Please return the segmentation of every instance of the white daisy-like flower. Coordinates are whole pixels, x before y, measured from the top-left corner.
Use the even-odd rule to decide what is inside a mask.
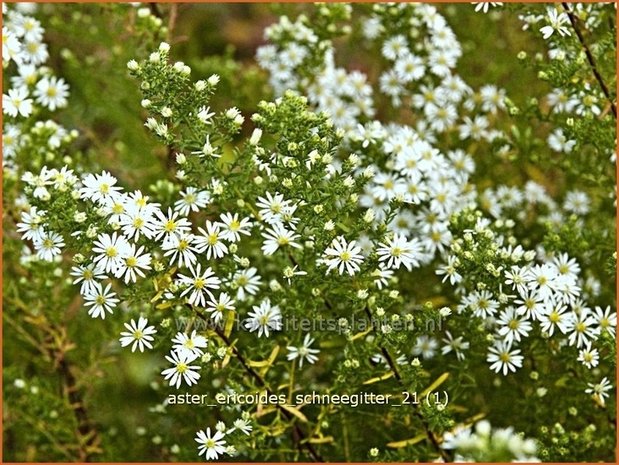
[[[66,106],[69,87],[62,78],[50,77],[43,77],[36,85],[34,92],[35,97],[37,102],[48,108],[52,111]]]
[[[297,270],[298,266],[298,265],[293,266],[295,267],[289,267],[291,266],[286,267],[283,271],[283,276],[287,281],[290,286],[291,282],[291,281],[293,277],[298,276],[303,276],[307,275],[307,272],[301,270]]]
[[[539,319],[541,329],[551,337],[554,333],[555,326],[562,334],[567,334],[570,323],[574,318],[574,314],[567,311],[567,307],[562,304],[556,304],[551,302],[549,305],[545,305]]]
[[[441,353],[445,355],[453,351],[456,355],[457,359],[460,361],[464,360],[465,358],[463,351],[469,349],[470,343],[464,340],[462,336],[454,338],[449,331],[445,332],[446,337],[442,340],[445,345],[441,349]]]
[[[547,305],[545,305],[543,299],[540,298],[538,292],[527,289],[520,297],[513,302],[516,304],[516,311],[519,315],[523,315],[527,318],[530,318],[535,321],[540,319]]]
[[[125,283],[136,282],[138,276],[144,278],[145,274],[144,271],[151,270],[151,254],[146,252],[144,246],[137,247],[134,243],[131,243],[122,258],[121,265],[116,270],[114,274],[119,279],[124,277]]]
[[[228,247],[222,242],[223,236],[221,232],[221,228],[219,223],[207,220],[205,226],[206,226],[206,230],[200,227],[198,230],[200,234],[196,236],[196,245],[197,251],[201,253],[206,252],[206,257],[208,261],[212,258],[217,259],[221,258],[228,253]]]
[[[197,260],[196,254],[199,250],[198,249],[196,235],[183,233],[176,236],[176,241],[164,241],[162,248],[165,257],[169,257],[170,265],[174,265],[175,262],[178,267],[193,267]]]
[[[251,424],[250,424],[249,420],[242,418],[237,418],[233,423],[233,428],[228,432],[231,432],[235,430],[239,430],[243,432],[244,434],[249,435],[253,429]]]
[[[499,302],[496,300],[491,292],[485,290],[483,291],[476,291],[467,297],[468,302],[468,306],[472,311],[474,316],[485,319],[494,316],[499,307]]]
[[[302,367],[305,359],[308,363],[313,364],[319,359],[316,355],[321,351],[318,349],[314,349],[310,347],[313,343],[315,339],[311,338],[308,332],[304,338],[303,342],[299,347],[289,346],[287,348],[288,351],[287,358],[289,361],[299,359],[299,367]]]
[[[202,349],[207,347],[208,343],[207,339],[203,336],[197,334],[196,330],[193,330],[190,336],[182,332],[178,332],[172,340],[173,345],[173,349],[182,354],[200,356],[204,354]]]
[[[290,207],[290,201],[284,200],[284,196],[276,191],[274,196],[267,192],[265,197],[259,197],[256,206],[259,210],[260,217],[266,222],[270,224],[281,222],[281,218],[284,211],[287,207]]]
[[[246,294],[253,295],[257,293],[262,282],[261,276],[257,274],[257,270],[255,267],[251,267],[244,270],[240,270],[234,273],[231,280],[232,287],[237,289],[237,300],[245,300]]]
[[[210,202],[210,194],[206,191],[198,191],[198,189],[194,187],[187,187],[185,191],[180,191],[180,200],[176,201],[173,208],[182,215],[187,216],[191,211],[196,212],[205,207]]]
[[[595,328],[596,324],[595,318],[591,315],[589,310],[583,309],[580,313],[576,315],[568,321],[566,330],[569,334],[568,339],[569,345],[573,346],[574,345],[578,348],[584,347],[587,341],[595,338],[599,333],[599,328]]]
[[[176,212],[169,208],[166,216],[163,212],[158,209],[154,212],[156,218],[153,224],[153,230],[155,234],[155,239],[162,240],[164,245],[171,243],[174,244],[178,243],[180,234],[189,234],[192,225],[185,217],[179,217],[180,213]]]
[[[65,245],[63,237],[59,234],[55,232],[46,232],[32,242],[37,253],[37,257],[46,261],[51,261],[61,253],[61,248]]]
[[[179,274],[176,284],[187,288],[181,293],[182,298],[188,295],[188,304],[204,307],[206,302],[206,296],[214,298],[211,290],[220,288],[221,280],[215,274],[211,267],[207,267],[203,273],[199,262],[196,267],[190,270],[192,275],[190,276]]]
[[[123,266],[123,259],[131,250],[130,246],[123,236],[119,236],[115,231],[111,236],[107,233],[99,235],[93,246],[92,252],[97,254],[94,258],[94,263],[98,264],[106,273],[116,273],[119,268]]]
[[[35,207],[30,207],[29,211],[25,211],[21,213],[21,222],[16,224],[18,232],[22,233],[22,239],[30,240],[34,241],[39,240],[44,236],[44,229],[42,224],[45,213],[44,211],[40,211]]]
[[[532,328],[531,323],[524,317],[518,315],[514,307],[509,306],[501,313],[497,321],[499,326],[498,333],[509,344],[513,343],[514,341],[519,342],[523,337],[527,337]]]
[[[88,174],[82,181],[83,186],[79,191],[82,199],[87,199],[102,205],[106,204],[107,202],[116,198],[121,191],[121,187],[114,185],[117,183],[117,179],[108,172],[104,171],[99,174]]]
[[[72,268],[70,274],[74,277],[73,284],[77,284],[81,282],[80,293],[83,295],[94,290],[94,284],[106,278],[104,271],[99,266],[94,263],[88,263],[90,264],[76,266]]]
[[[584,348],[580,350],[577,360],[587,367],[589,369],[596,367],[599,363],[599,354],[598,350],[592,347],[590,341],[587,341]]]
[[[32,99],[28,98],[28,90],[25,86],[14,89],[9,89],[7,94],[3,94],[2,101],[3,113],[16,118],[18,114],[24,117],[28,117],[33,111]]]
[[[220,217],[221,235],[222,239],[232,242],[238,242],[240,239],[240,234],[250,236],[250,231],[252,224],[249,218],[243,218],[239,220],[239,215],[236,213],[233,215],[229,213],[223,213]]]
[[[200,374],[197,372],[202,368],[199,366],[190,364],[195,361],[198,356],[190,352],[179,352],[172,350],[169,355],[165,356],[166,360],[173,365],[171,368],[166,369],[161,372],[165,380],[169,380],[169,385],[174,386],[178,389],[183,381],[189,386],[196,384],[200,378]]]
[[[261,248],[265,256],[273,255],[279,248],[289,246],[295,248],[300,249],[301,245],[294,241],[301,236],[293,231],[287,230],[282,224],[276,223],[261,234],[265,239],[265,240]]]
[[[376,253],[379,255],[379,262],[386,262],[386,268],[399,269],[402,264],[410,271],[415,267],[419,267],[419,258],[422,252],[421,243],[416,239],[410,241],[404,236],[396,233],[393,237],[388,239],[385,243],[380,243]]]
[[[221,292],[217,299],[211,298],[207,304],[206,311],[209,312],[211,317],[215,323],[219,322],[223,319],[223,315],[225,311],[230,311],[235,310],[235,301],[225,292]]]
[[[616,312],[612,311],[610,305],[605,308],[595,306],[593,313],[593,317],[598,325],[598,330],[600,333],[607,332],[613,336],[614,339],[616,333],[617,319]]]
[[[223,438],[225,437],[224,433],[220,431],[216,431],[214,435],[211,435],[210,427],[208,427],[205,432],[202,430],[198,431],[195,440],[199,445],[198,447],[199,455],[205,454],[205,458],[208,460],[215,460],[226,451],[226,442]]]
[[[200,157],[220,158],[222,154],[217,152],[217,148],[212,145],[210,141],[210,135],[207,135],[204,144],[201,149],[192,152],[192,154],[197,155]]]
[[[245,328],[251,332],[258,331],[258,337],[262,337],[264,335],[268,338],[270,334],[269,331],[281,331],[283,325],[281,311],[277,305],[272,306],[268,298],[261,302],[259,306],[253,306],[253,311],[248,313],[249,317],[244,321]]]
[[[527,268],[517,266],[513,265],[510,269],[505,271],[505,284],[518,291],[519,294],[524,294],[528,288],[527,285]]]
[[[595,384],[591,383],[586,383],[589,387],[585,389],[585,393],[590,394],[603,406],[605,405],[605,398],[609,398],[609,394],[605,391],[611,390],[613,386],[607,378],[608,377],[604,377],[600,383]]]
[[[210,112],[210,107],[203,106],[201,107],[200,107],[198,112],[196,116],[203,124],[210,124],[211,122],[211,117],[215,115],[215,113],[214,112]]]
[[[494,342],[494,345],[489,348],[489,352],[487,356],[487,362],[491,364],[489,368],[497,373],[502,372],[505,377],[510,372],[516,372],[518,368],[522,367],[523,358],[519,349],[512,350],[511,344],[501,340]]]
[[[105,320],[106,312],[112,314],[114,309],[120,300],[116,298],[116,294],[111,289],[111,284],[108,284],[104,290],[103,287],[100,283],[95,282],[92,287],[84,296],[85,306],[90,307],[88,310],[88,314],[93,318],[101,318]]]
[[[529,289],[533,290],[537,290],[540,298],[544,301],[550,298],[556,289],[557,283],[557,279],[559,275],[557,269],[548,264],[544,264],[540,265],[536,265],[528,270],[526,274]]]
[[[347,242],[343,236],[339,236],[334,238],[329,247],[323,252],[322,261],[328,266],[327,273],[336,268],[341,276],[346,271],[351,277],[360,270],[360,265],[364,259],[361,253],[361,247],[357,246],[355,241]]]
[[[563,12],[559,13],[557,9],[553,7],[551,9],[550,6],[547,10],[547,23],[549,24],[539,29],[542,34],[544,39],[550,38],[554,33],[554,32],[558,32],[560,36],[570,36],[571,34],[569,30],[566,26],[567,23],[569,23],[569,18],[567,14]]]
[[[150,239],[154,237],[154,218],[152,210],[129,204],[125,206],[124,214],[121,215],[118,222],[122,229],[123,235],[128,239],[139,240],[141,234]]]
[[[425,335],[420,335],[416,340],[411,353],[414,355],[421,355],[425,359],[429,359],[433,358],[435,354],[438,347],[438,342],[435,338]]]
[[[145,317],[140,317],[137,323],[133,320],[128,323],[124,323],[124,325],[128,331],[122,332],[120,333],[121,337],[119,340],[122,347],[125,347],[131,345],[131,351],[134,352],[138,348],[143,353],[145,348],[152,349],[153,347],[151,343],[154,339],[152,335],[157,332],[154,326],[148,326],[148,321]]]

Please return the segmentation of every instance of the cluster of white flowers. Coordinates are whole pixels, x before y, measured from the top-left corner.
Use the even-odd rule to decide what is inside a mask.
[[[592,345],[604,332],[614,338],[617,319],[610,307],[589,307],[583,299],[582,289],[594,287],[580,276],[580,265],[565,253],[547,256],[542,252],[526,251],[520,246],[504,245],[505,237],[496,234],[489,228],[490,220],[479,219],[475,229],[464,235],[464,241],[459,240],[452,244],[451,253],[446,256],[446,263],[436,273],[444,275],[443,281],[449,280],[453,285],[457,285],[456,292],[461,294],[461,301],[457,308],[458,314],[467,311],[484,322],[485,327],[494,331],[493,341],[487,359],[491,369],[505,375],[522,367],[524,358],[517,346],[538,326],[543,337],[561,339],[556,351],[567,345],[576,347],[579,351],[578,360],[589,369],[598,365],[599,353]],[[475,244],[478,236],[493,239],[492,248],[498,256],[514,264],[508,267],[489,265],[486,270],[501,280],[500,293],[494,293],[482,286],[474,290],[468,290],[460,284],[463,278],[457,271],[467,260],[472,258],[468,245]],[[539,254],[539,262],[534,261]]]
[[[2,32],[2,47],[3,67],[7,67],[11,61],[17,65],[17,74],[11,78],[11,87],[3,97],[3,113],[13,118],[20,117],[28,117],[33,111],[33,99],[39,104],[51,110],[66,106],[68,94],[68,86],[63,79],[52,76],[47,68],[43,67],[49,56],[46,45],[43,41],[44,30],[38,20],[15,9],[9,9],[3,4],[3,10],[4,22]]]
[[[273,338],[284,332],[287,301],[274,291],[283,288],[278,280],[263,280],[274,271],[286,280],[291,291],[306,278],[313,286],[318,276],[355,284],[349,294],[368,301],[369,290],[356,285],[369,275],[377,294],[397,298],[399,290],[389,288],[399,275],[426,266],[452,287],[459,302],[453,311],[479,322],[488,334],[485,358],[491,370],[505,376],[522,368],[526,360],[525,343],[533,335],[549,340],[548,351],[577,350],[577,361],[591,371],[600,364],[599,339],[615,337],[616,313],[609,307],[594,306],[600,282],[582,273],[579,262],[566,253],[548,254],[541,246],[527,251],[512,237],[495,231],[512,230],[526,219],[531,207],[543,207],[536,222],[560,225],[571,214],[581,219],[590,212],[589,195],[576,189],[566,193],[562,204],[550,196],[541,184],[528,180],[522,188],[500,185],[480,190],[473,183],[475,164],[467,148],[510,139],[494,126],[506,106],[505,91],[490,83],[475,91],[455,71],[463,50],[447,22],[431,4],[377,4],[362,25],[365,41],[381,53],[384,68],[374,84],[364,73],[337,67],[334,47],[329,40],[321,40],[304,15],[292,23],[286,16],[265,32],[271,43],[258,49],[257,62],[268,71],[275,94],[285,97],[290,89],[307,96],[306,104],[330,117],[328,125],[342,141],[340,154],[331,146],[322,153],[300,149],[295,142],[269,152],[261,145],[262,129],[255,129],[249,141],[252,169],[246,182],[259,193],[248,198],[230,195],[242,213],[217,201],[230,188],[222,173],[189,186],[193,167],[221,161],[225,144],[213,128],[221,116],[239,130],[245,119],[235,107],[218,114],[205,105],[188,116],[203,130],[176,155],[179,190],[170,187],[171,200],[162,206],[138,190],[127,193],[109,171],[76,175],[68,166],[24,173],[21,179],[33,205],[20,199],[21,219],[16,228],[35,250],[34,260],[61,262],[65,245],[81,245],[70,273],[91,317],[104,319],[118,309],[126,310],[135,285],[152,279],[156,294],[151,304],[186,312],[227,329],[240,313],[243,330],[259,338]],[[4,126],[5,157],[17,152],[22,134],[20,121],[35,112],[33,100],[52,111],[67,104],[68,86],[40,66],[48,57],[37,20],[2,6],[8,17],[2,32],[5,66],[14,61],[18,71],[2,104],[12,122]],[[170,387],[195,386],[214,352],[222,360],[232,350],[205,333],[187,330],[174,333],[162,375]],[[456,459],[473,460],[493,451],[505,451],[515,460],[535,461],[536,445],[507,429],[492,431],[488,422],[479,422],[474,429],[461,428],[444,436],[443,448],[457,450]],[[450,326],[441,338],[419,333],[407,353],[394,351],[396,365],[408,364],[408,354],[430,360],[438,353],[463,361],[471,347],[467,332]],[[250,415],[245,413],[229,428],[222,422],[197,432],[198,453],[210,460],[237,452],[225,439],[234,432],[251,433]],[[159,346],[156,327],[142,314],[124,325],[119,344],[141,352]],[[287,360],[300,369],[319,360],[320,342],[303,330],[295,336],[286,335]],[[601,112],[596,100],[555,89],[546,97],[554,113]],[[523,18],[528,25],[543,22],[543,38],[569,35],[567,14],[551,6],[546,17]],[[174,139],[173,109],[165,104],[144,126],[168,144]],[[482,242],[503,265],[486,264],[489,282],[466,282]],[[382,123],[378,99],[387,99],[395,110],[415,113],[407,124]],[[496,221],[478,216],[476,225],[459,237],[451,226],[457,216],[480,208]],[[49,121],[31,127],[48,137],[47,147],[56,148],[69,137],[65,129]],[[571,153],[576,145],[559,127],[548,136],[548,146],[557,153]],[[605,377],[598,383],[588,383],[586,390],[602,407],[612,385]],[[147,60],[151,65],[167,62],[170,46],[164,42]],[[407,36],[389,22],[386,7],[407,19]],[[308,192],[296,188],[299,166],[324,185],[304,181]],[[337,214],[344,207],[359,218],[353,232]],[[61,219],[47,215],[60,204],[70,206],[75,213]],[[218,75],[192,85],[196,93],[217,85]],[[191,69],[180,61],[169,68],[188,81]],[[372,362],[390,365],[384,353],[374,353]],[[54,230],[62,220],[72,232],[64,236]],[[474,9],[485,12],[499,2],[481,2]],[[283,97],[264,106],[275,113]],[[150,110],[159,104],[145,98],[141,106]],[[134,73],[142,66],[132,59],[127,66]],[[309,190],[324,188],[323,197],[310,195]],[[385,316],[385,308],[370,309],[379,317]],[[450,317],[452,310],[444,306],[440,317]],[[243,247],[251,249],[250,258],[242,255]],[[325,207],[330,209],[330,218],[322,219]],[[391,330],[386,324],[379,329],[384,335]]]
[[[476,194],[468,181],[475,168],[472,158],[462,150],[448,150],[445,154],[432,145],[441,133],[455,131],[462,140],[493,140],[502,134],[498,131],[489,129],[490,121],[483,113],[494,114],[503,107],[504,92],[491,85],[484,86],[477,94],[454,71],[462,50],[453,32],[434,6],[420,4],[399,4],[390,6],[410,15],[411,30],[409,38],[402,35],[392,36],[389,23],[380,16],[381,6],[376,6],[377,13],[366,19],[364,34],[371,43],[382,39],[381,52],[392,68],[381,74],[379,90],[391,98],[395,106],[406,104],[416,111],[421,109],[416,128],[393,124],[385,126],[373,118],[373,90],[365,75],[358,71],[349,72],[334,66],[334,50],[330,41],[319,42],[324,60],[311,76],[301,76],[296,70],[302,67],[302,58],[292,64],[287,60],[288,50],[304,50],[300,57],[309,56],[309,44],[318,42],[317,34],[307,25],[307,18],[301,17],[294,23],[285,17],[267,30],[266,37],[274,43],[258,48],[257,61],[269,71],[273,87],[282,90],[295,88],[307,95],[310,103],[330,116],[352,148],[362,153],[369,149],[376,150],[387,158],[378,166],[371,155],[354,155],[348,158],[364,165],[357,174],[366,178],[365,192],[359,199],[359,205],[367,209],[365,217],[369,227],[384,221],[391,212],[390,203],[395,200],[409,204],[411,208],[399,208],[390,217],[390,235],[377,249],[381,264],[376,274],[387,278],[402,264],[408,269],[427,264],[450,243],[449,216],[472,204]],[[342,236],[335,238],[322,257],[329,269],[352,275],[360,270],[360,265],[374,248],[365,235],[352,242]],[[422,27],[427,27],[428,41],[416,40]],[[474,112],[476,117],[463,116],[463,112]]]
[[[198,455],[204,455],[207,460],[216,460],[222,455],[235,456],[237,452],[235,447],[230,444],[226,444],[226,436],[236,432],[240,432],[246,435],[250,434],[253,428],[251,424],[251,417],[247,412],[243,412],[241,416],[232,423],[232,427],[228,428],[224,422],[220,421],[216,424],[214,433],[211,432],[211,428],[207,426],[206,431],[201,430],[196,433],[195,441],[198,443]]]
[[[69,93],[69,87],[63,79],[53,76],[51,70],[45,64],[49,56],[46,44],[43,40],[44,30],[39,21],[32,16],[33,8],[31,4],[18,4],[10,8],[3,2],[2,54],[4,70],[11,69],[10,78],[10,85],[2,100],[2,107],[5,118],[3,122],[2,149],[2,161],[6,177],[17,176],[15,157],[22,150],[31,157],[34,150],[48,154],[54,154],[63,143],[69,142],[77,137],[77,131],[70,131],[53,121],[39,119],[44,108],[54,111],[67,105]],[[32,142],[42,140],[46,141],[46,146],[42,147]],[[32,121],[32,114],[37,114],[37,121]]]
[[[533,439],[525,439],[512,428],[498,428],[493,429],[488,421],[482,420],[475,424],[474,428],[465,425],[459,426],[450,432],[444,433],[442,448],[455,451],[454,462],[478,462],[482,461],[495,462],[541,462],[535,455],[538,447]]]

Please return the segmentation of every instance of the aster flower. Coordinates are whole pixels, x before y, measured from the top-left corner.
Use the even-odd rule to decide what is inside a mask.
[[[282,316],[278,306],[272,306],[269,299],[266,299],[261,302],[259,306],[253,306],[253,311],[248,313],[249,317],[244,321],[245,328],[251,332],[258,331],[258,337],[264,336],[269,337],[269,331],[281,331],[282,327]]]
[[[93,263],[88,263],[90,264],[76,266],[72,268],[70,274],[74,277],[73,284],[77,284],[81,282],[80,293],[84,295],[85,293],[92,292],[95,283],[106,278],[104,271],[100,267]]]
[[[22,239],[35,241],[36,240],[41,240],[44,235],[44,229],[42,224],[45,213],[44,211],[40,211],[35,207],[30,207],[30,209],[21,213],[21,222],[17,224],[17,231],[22,233]]]
[[[599,354],[598,350],[592,347],[590,341],[587,341],[584,348],[580,350],[577,360],[589,369],[596,367],[599,363]]]
[[[186,287],[181,294],[182,297],[189,295],[188,300],[188,304],[204,307],[206,302],[206,296],[213,298],[212,290],[219,288],[221,281],[209,266],[202,273],[201,265],[199,262],[194,269],[190,269],[192,276],[189,276],[179,273],[177,283],[180,286]]]
[[[82,181],[83,187],[79,190],[81,198],[91,200],[100,204],[100,205],[104,205],[109,201],[115,199],[117,195],[121,192],[121,188],[116,185],[117,179],[108,172],[104,171],[99,174],[88,174]]]
[[[560,36],[570,36],[571,34],[569,30],[565,25],[569,22],[569,18],[567,14],[563,12],[559,13],[557,9],[553,7],[551,9],[550,6],[547,10],[547,20],[548,24],[540,29],[544,39],[550,38],[554,33],[554,32],[558,32]]]
[[[262,278],[257,274],[257,270],[254,266],[247,269],[235,272],[231,280],[233,287],[237,289],[237,294],[236,298],[241,301],[245,300],[246,294],[255,295],[262,283]]]
[[[37,102],[48,108],[52,111],[66,106],[67,104],[68,91],[69,87],[63,79],[54,77],[43,77],[36,85],[34,93]]]
[[[100,234],[95,242],[94,242],[92,251],[96,254],[94,258],[94,263],[98,264],[106,273],[116,273],[119,268],[123,267],[123,259],[131,250],[128,242],[121,235],[120,237],[115,231],[112,235],[106,234]]]
[[[216,431],[214,435],[211,435],[210,427],[208,427],[205,432],[201,430],[197,432],[195,440],[199,445],[198,447],[199,455],[205,455],[206,460],[216,460],[220,455],[224,454],[226,450],[225,446],[226,442],[223,438],[225,437],[224,433],[220,431]]]
[[[128,239],[139,240],[141,235],[143,235],[147,238],[151,239],[155,236],[154,215],[152,209],[146,208],[142,208],[136,205],[130,204],[126,204],[124,214],[120,215],[118,222],[122,229],[123,235]]]
[[[169,353],[171,354],[165,356],[166,360],[174,366],[166,369],[161,372],[165,380],[169,380],[169,386],[175,386],[178,390],[183,381],[189,386],[196,384],[200,378],[200,374],[197,372],[202,368],[199,366],[190,364],[195,361],[198,356],[187,351],[179,352],[174,350]]]
[[[586,342],[596,337],[599,333],[599,328],[596,328],[596,322],[593,316],[587,310],[583,310],[572,318],[567,322],[568,341],[570,345],[574,345],[578,348],[581,348],[585,346]]]
[[[499,326],[498,333],[507,343],[520,342],[523,337],[527,337],[532,328],[531,323],[524,317],[518,315],[514,307],[507,307],[500,315],[497,321]]]
[[[202,349],[207,347],[208,342],[205,337],[197,334],[196,330],[193,330],[190,336],[182,332],[178,332],[172,340],[174,350],[180,354],[189,356],[200,356],[204,353]]]
[[[148,321],[145,317],[140,317],[137,323],[133,320],[128,323],[124,323],[124,325],[128,331],[121,332],[121,337],[119,340],[122,347],[132,345],[130,350],[134,353],[137,348],[143,353],[145,348],[152,349],[153,347],[151,343],[154,339],[152,335],[157,332],[154,326],[148,326]]]
[[[9,89],[7,94],[3,94],[2,99],[2,103],[3,113],[16,118],[18,114],[23,117],[28,117],[33,111],[32,99],[28,98],[28,88],[24,86],[16,89]]]
[[[185,191],[180,191],[180,199],[175,202],[174,207],[175,211],[179,212],[181,215],[186,216],[191,212],[196,212],[205,207],[210,202],[210,194],[206,191],[198,191],[198,189],[194,187],[187,187]]]
[[[416,340],[412,350],[412,355],[421,355],[425,359],[429,359],[433,358],[436,353],[436,349],[438,348],[438,342],[435,338],[425,335],[420,335]]]
[[[217,299],[211,298],[207,304],[206,311],[210,313],[211,318],[217,323],[223,319],[223,313],[226,311],[230,311],[235,310],[235,301],[225,292],[221,292]]]
[[[44,233],[39,237],[36,238],[33,242],[34,247],[37,252],[37,257],[46,261],[52,261],[54,257],[60,255],[61,249],[65,245],[63,237],[58,233],[49,231]]]
[[[441,347],[441,352],[444,356],[449,353],[454,352],[459,362],[465,359],[463,351],[469,349],[470,343],[464,340],[462,336],[454,338],[449,331],[445,331],[445,335],[446,337],[442,340],[445,345]]]
[[[419,241],[414,238],[411,242],[404,236],[396,233],[393,237],[388,239],[385,243],[380,243],[377,252],[379,258],[379,262],[386,262],[387,268],[399,269],[402,264],[410,271],[415,267],[419,266],[419,258],[421,251],[421,247]]]
[[[327,274],[333,269],[337,269],[341,276],[345,271],[351,276],[360,270],[360,265],[363,261],[363,257],[361,254],[361,248],[356,245],[356,241],[347,242],[343,236],[339,236],[334,238],[330,245],[324,252],[322,258],[323,262],[328,266]]]
[[[188,234],[191,229],[191,224],[185,217],[179,217],[180,213],[175,212],[170,208],[168,210],[167,216],[157,209],[154,213],[156,218],[152,228],[155,234],[155,239],[162,240],[164,245],[172,243],[173,244],[178,243],[180,234]]]
[[[202,228],[198,228],[200,235],[196,236],[197,251],[201,253],[206,252],[207,261],[214,257],[216,259],[221,258],[228,253],[228,247],[222,242],[223,236],[221,232],[221,227],[219,223],[207,220],[205,226],[206,226],[206,230]]]
[[[517,369],[522,367],[523,357],[520,350],[511,348],[511,343],[500,340],[494,343],[494,345],[489,348],[489,352],[487,356],[487,362],[491,364],[489,368],[497,373],[502,372],[505,377],[510,372],[515,372]]]
[[[599,383],[595,384],[591,383],[587,383],[588,387],[584,392],[591,395],[595,399],[603,406],[605,405],[605,399],[609,397],[609,393],[605,392],[611,390],[613,387],[609,380],[605,376]]]
[[[313,345],[314,339],[310,337],[309,333],[305,335],[303,343],[299,347],[291,346],[286,347],[288,351],[287,358],[289,361],[299,359],[299,367],[302,367],[305,359],[308,363],[313,364],[319,359],[315,354],[321,352],[317,349],[313,349],[309,346]]]
[[[593,311],[593,317],[598,325],[598,330],[601,334],[603,332],[608,332],[613,338],[615,337],[617,322],[617,317],[616,312],[612,311],[610,305],[604,308],[596,306]]]
[[[300,249],[301,245],[294,241],[300,237],[300,235],[288,230],[281,224],[277,223],[261,234],[265,239],[265,240],[261,248],[265,256],[273,255],[279,248],[289,246],[295,248]]]
[[[164,256],[169,257],[170,265],[174,265],[175,262],[178,267],[193,267],[197,260],[196,252],[198,252],[197,239],[193,234],[180,233],[176,238],[176,240],[165,241],[162,246],[162,250],[164,250]]]
[[[85,306],[90,307],[88,310],[88,314],[92,317],[105,319],[106,312],[112,314],[114,309],[120,300],[116,298],[116,294],[111,289],[111,284],[108,284],[104,290],[103,287],[100,283],[95,282],[92,288],[87,291],[84,295]]]
[[[290,206],[290,201],[284,200],[284,196],[277,192],[273,195],[267,191],[266,197],[259,197],[256,206],[259,210],[260,217],[266,222],[270,224],[280,223],[282,214],[285,208]]]
[[[541,329],[551,337],[554,333],[555,326],[562,334],[567,334],[570,324],[574,317],[574,313],[569,313],[566,306],[562,304],[556,304],[552,302],[544,307],[539,319]]]
[[[151,254],[146,252],[144,246],[137,247],[133,242],[123,255],[121,262],[113,274],[119,279],[124,277],[125,283],[136,282],[138,276],[144,279],[145,275],[144,271],[151,270]]]
[[[221,235],[222,239],[232,242],[238,242],[240,239],[240,233],[246,236],[250,236],[250,231],[252,224],[249,218],[243,218],[239,220],[239,215],[236,213],[233,215],[229,213],[223,213],[220,217]]]

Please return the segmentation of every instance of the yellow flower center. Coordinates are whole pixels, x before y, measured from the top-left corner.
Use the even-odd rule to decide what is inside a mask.
[[[105,252],[106,256],[113,258],[117,256],[118,255],[118,251],[117,250],[114,246],[111,246],[107,248]]]
[[[174,231],[176,228],[176,222],[170,219],[165,223],[164,228],[165,232],[169,233]]]

